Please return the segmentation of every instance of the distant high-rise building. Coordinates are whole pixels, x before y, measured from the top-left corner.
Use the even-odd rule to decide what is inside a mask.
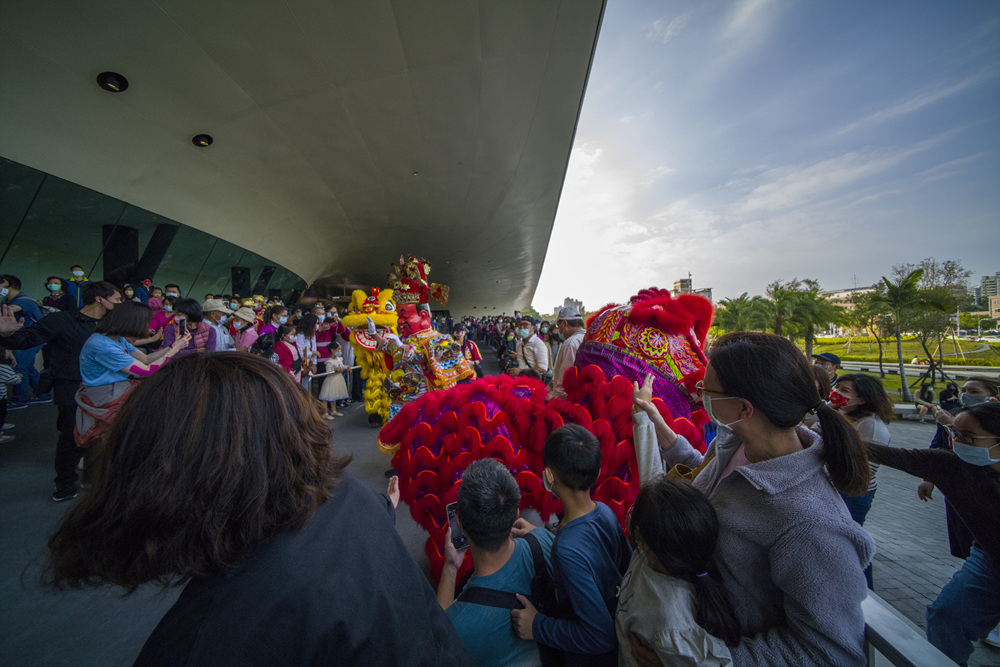
[[[674,281],[673,289],[670,294],[675,297],[681,294],[690,293],[705,297],[711,302],[713,298],[712,288],[702,288],[694,289],[690,272],[687,278],[682,278]]]
[[[572,307],[576,307],[579,312],[584,313],[584,306],[582,301],[573,299],[569,297],[564,299],[563,304],[555,307],[553,312],[559,313],[557,312],[563,308]]]
[[[993,276],[988,275],[982,276],[980,289],[981,289],[980,298],[988,298],[988,297],[1000,295],[1000,270]]]

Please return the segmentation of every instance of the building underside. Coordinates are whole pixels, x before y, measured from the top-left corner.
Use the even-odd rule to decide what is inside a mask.
[[[244,0],[240,2],[117,0],[66,3],[55,0],[13,0],[4,4],[0,44],[0,155],[2,272],[18,274],[29,286],[76,263],[117,278],[178,282],[190,296],[233,290],[233,267],[244,267],[249,284],[275,293],[338,296],[357,286],[384,286],[389,264],[404,253],[425,257],[433,263],[432,279],[451,286],[453,313],[507,312],[530,304],[545,256],[604,9],[604,0],[524,1],[369,0],[358,2]],[[126,76],[129,88],[117,93],[99,88],[96,78],[107,70]],[[203,133],[212,136],[211,146],[197,147],[191,139]]]

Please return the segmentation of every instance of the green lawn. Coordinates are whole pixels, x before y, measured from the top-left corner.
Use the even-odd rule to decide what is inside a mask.
[[[840,356],[868,356],[878,358],[878,345],[874,342],[855,342],[851,345],[849,353],[847,343],[823,343],[821,338],[814,346],[813,353],[831,352]],[[994,359],[1000,364],[1000,354],[994,347],[978,352],[973,352],[986,344],[966,340],[958,339],[959,349],[969,358],[981,358]],[[902,349],[904,363],[910,363],[914,357],[926,359],[926,354],[918,341],[914,340],[903,340]],[[883,340],[883,352],[885,361],[889,363],[897,363],[895,339]],[[945,341],[943,346],[945,365],[951,360],[962,359],[955,355],[955,347],[953,342],[950,338]],[[936,346],[931,344],[930,351],[935,352]],[[804,349],[804,343],[799,341],[800,348]]]

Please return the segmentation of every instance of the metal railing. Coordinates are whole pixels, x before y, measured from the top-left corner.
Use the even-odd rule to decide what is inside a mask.
[[[861,603],[866,625],[865,638],[869,666],[893,665],[897,667],[929,667],[952,666],[956,664],[927,641],[922,630],[872,591],[868,591],[868,597]]]

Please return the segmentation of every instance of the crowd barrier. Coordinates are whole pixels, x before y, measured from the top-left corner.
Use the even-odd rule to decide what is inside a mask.
[[[953,666],[956,664],[927,641],[923,631],[873,592],[869,590],[868,597],[861,603],[866,625],[865,638],[869,666],[924,667]]]

